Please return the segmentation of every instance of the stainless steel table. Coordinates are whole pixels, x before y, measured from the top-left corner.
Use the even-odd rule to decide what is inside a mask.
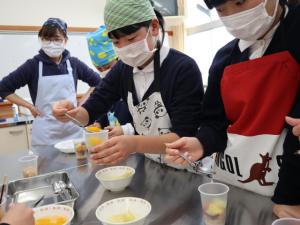
[[[39,155],[39,173],[46,173],[61,170],[67,171],[80,196],[75,205],[75,217],[71,224],[86,225],[97,221],[95,214],[95,210],[101,203],[115,198],[129,196],[144,198],[152,204],[152,211],[145,221],[145,225],[203,225],[203,221],[201,207],[200,196],[197,190],[199,185],[210,180],[205,176],[197,175],[183,171],[180,171],[160,165],[147,159],[142,155],[136,154],[131,156],[124,164],[136,168],[136,173],[130,185],[125,191],[118,193],[113,193],[105,190],[94,176],[97,171],[104,166],[97,166],[77,161],[74,154],[67,154],[61,153],[52,147],[48,147],[35,148]],[[230,186],[230,190],[228,198],[228,203],[226,225],[270,225],[275,218],[272,212],[272,203],[270,198],[265,197]],[[0,177],[5,173],[9,175],[11,180],[22,177],[16,161],[20,153],[13,153],[10,155],[0,155]]]

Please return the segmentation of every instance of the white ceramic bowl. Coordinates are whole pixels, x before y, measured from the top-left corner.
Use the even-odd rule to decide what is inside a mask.
[[[146,217],[148,216],[151,211],[151,204],[147,201],[143,199],[139,198],[129,197],[125,197],[123,198],[119,198],[108,201],[102,204],[98,207],[96,211],[96,215],[97,219],[101,221],[105,225],[143,225]],[[121,222],[113,221],[115,217],[120,218],[124,218],[124,216],[128,218],[128,213],[132,219],[132,220],[125,222]]]
[[[62,216],[67,218],[67,222],[62,225],[69,225],[74,216],[74,211],[71,207],[63,205],[47,205],[45,206],[44,206],[32,209],[34,210],[34,216],[35,220],[42,218],[49,217],[58,216]]]
[[[111,191],[115,191],[115,192],[124,190],[130,183],[132,179],[135,172],[135,169],[131,167],[125,166],[115,166],[113,167],[109,167],[99,170],[95,175],[96,177],[101,183],[105,188]]]

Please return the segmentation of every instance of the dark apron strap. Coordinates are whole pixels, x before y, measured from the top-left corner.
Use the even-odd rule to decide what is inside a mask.
[[[151,93],[147,93],[148,91],[155,92],[160,92],[160,52],[161,44],[158,40],[157,45],[158,50],[155,52],[154,61],[154,75],[153,88],[149,87],[144,96],[143,99],[148,97],[150,94]]]
[[[158,49],[154,54],[154,80],[144,95],[142,99],[143,101],[153,93],[156,92],[160,92],[160,54],[161,44],[159,40],[157,43],[157,49]],[[138,105],[139,103],[137,98],[136,89],[134,83],[133,77],[133,73],[130,73],[128,77],[128,91],[132,93],[133,99],[133,103],[134,105]]]

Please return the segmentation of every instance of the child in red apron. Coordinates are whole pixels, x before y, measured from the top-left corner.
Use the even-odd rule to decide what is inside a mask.
[[[216,179],[267,196],[271,196],[275,204],[274,211],[278,216],[291,216],[300,217],[300,156],[294,153],[300,149],[300,142],[292,133],[292,128],[285,123],[285,116],[290,115],[295,116],[300,114],[299,88],[300,78],[300,49],[299,45],[300,35],[299,31],[300,23],[300,7],[290,7],[282,0],[229,1],[223,0],[205,0],[209,8],[215,7],[225,27],[236,38],[218,51],[211,67],[208,85],[204,99],[204,116],[197,134],[195,138],[184,138],[168,145],[167,152],[170,160],[179,164],[184,162],[177,155],[179,151],[188,152],[189,156],[195,160],[216,153],[215,160]]]

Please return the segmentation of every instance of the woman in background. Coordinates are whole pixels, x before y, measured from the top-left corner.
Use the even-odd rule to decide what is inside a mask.
[[[0,96],[18,105],[29,109],[35,118],[33,123],[32,132],[32,146],[45,145],[53,145],[60,141],[70,139],[77,138],[82,136],[82,129],[72,123],[63,123],[56,120],[52,115],[52,103],[63,99],[67,99],[75,105],[77,105],[76,93],[77,81],[81,80],[87,83],[94,88],[100,81],[98,74],[91,69],[77,58],[71,57],[69,52],[65,49],[68,38],[67,35],[67,24],[59,18],[49,18],[43,25],[38,34],[40,40],[41,48],[39,54],[28,60],[22,65],[14,71],[5,77],[0,82]],[[28,84],[28,86],[33,104],[29,103],[21,97],[15,94],[15,90]]]

